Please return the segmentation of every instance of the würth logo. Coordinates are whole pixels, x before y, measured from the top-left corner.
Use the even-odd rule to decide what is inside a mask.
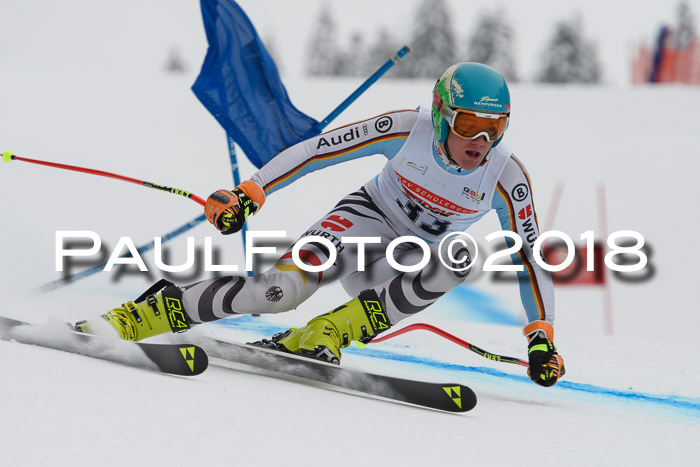
[[[337,215],[331,215],[320,225],[324,228],[336,232],[341,232],[351,227],[353,223],[347,219],[341,217]]]
[[[524,220],[532,216],[533,213],[531,204],[528,204],[527,206],[519,211],[518,216],[521,220]]]

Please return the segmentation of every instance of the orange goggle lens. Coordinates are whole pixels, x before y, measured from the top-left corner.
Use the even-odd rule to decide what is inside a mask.
[[[454,133],[463,138],[471,139],[482,135],[486,136],[488,141],[494,141],[500,138],[506,130],[508,119],[508,115],[480,114],[460,109],[456,109],[452,119],[451,129]]]

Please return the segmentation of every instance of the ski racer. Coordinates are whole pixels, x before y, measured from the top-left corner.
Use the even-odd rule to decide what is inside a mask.
[[[339,364],[342,349],[354,341],[368,341],[405,318],[418,313],[465,280],[471,260],[468,250],[446,251],[448,243],[439,241],[448,233],[464,231],[491,210],[496,210],[503,229],[521,236],[524,245],[512,258],[514,264],[524,266],[518,276],[521,297],[529,323],[523,329],[528,342],[530,377],[537,385],[553,386],[564,373],[564,364],[553,343],[554,298],[551,275],[534,261],[532,244],[539,234],[530,180],[524,166],[502,142],[510,116],[510,94],[504,78],[495,70],[479,63],[460,63],[449,67],[434,86],[432,107],[390,112],[324,133],[301,142],[281,152],[254,175],[232,190],[218,190],[207,199],[205,216],[224,235],[240,231],[248,216],[261,210],[268,196],[313,171],[361,157],[382,153],[388,160],[382,172],[342,199],[299,238],[314,236],[328,240],[303,243],[298,250],[298,258],[310,267],[333,262],[325,271],[311,272],[296,265],[291,247],[268,271],[251,277],[232,276],[209,279],[182,288],[161,280],[138,298],[102,315],[125,340],[138,340],[239,314],[276,313],[294,309],[324,285],[337,279],[353,299],[297,328],[290,329],[258,344]],[[430,246],[428,253],[416,243],[402,242],[392,251],[399,264],[415,265],[428,255],[431,260],[421,269],[403,273],[390,265],[385,249],[395,239],[406,236],[418,237]],[[83,322],[75,327],[88,332],[93,323]],[[439,257],[453,260],[452,267],[439,261]]]

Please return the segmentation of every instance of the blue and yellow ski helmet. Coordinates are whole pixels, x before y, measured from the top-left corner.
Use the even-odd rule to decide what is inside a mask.
[[[508,87],[502,75],[492,68],[484,64],[468,62],[453,65],[448,68],[437,82],[433,91],[432,120],[436,138],[440,142],[445,142],[450,130],[449,125],[443,107],[448,106],[454,110],[461,109],[476,112],[505,115],[510,115],[510,97]],[[494,148],[501,140],[502,136],[493,143]]]

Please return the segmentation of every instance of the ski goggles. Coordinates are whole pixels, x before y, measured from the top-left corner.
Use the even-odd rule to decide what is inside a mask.
[[[446,119],[453,133],[462,138],[469,139],[474,139],[483,135],[490,142],[494,142],[503,136],[508,124],[508,115],[504,114],[496,114],[470,111],[462,109],[454,109],[446,105],[442,110],[443,115]]]

